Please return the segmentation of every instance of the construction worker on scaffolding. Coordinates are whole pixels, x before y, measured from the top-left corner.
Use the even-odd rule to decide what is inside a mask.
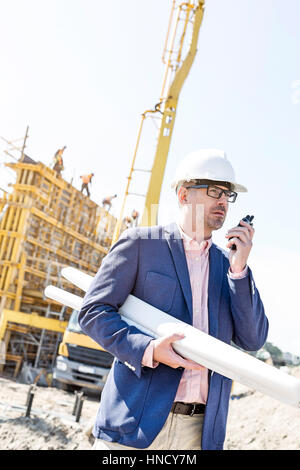
[[[92,178],[94,175],[94,173],[90,173],[90,174],[80,176],[81,180],[82,178],[82,184],[81,191],[82,193],[85,188],[88,197],[90,197],[90,193],[88,185],[91,184],[92,180]]]
[[[123,222],[123,226],[124,230],[129,228],[132,227],[133,221],[131,217],[130,216],[126,216],[125,218],[124,216]]]
[[[139,212],[136,210],[134,208],[131,214],[132,222],[132,226],[137,226],[138,219],[139,215]]]
[[[64,168],[63,164],[63,160],[62,155],[66,148],[66,146],[62,147],[62,148],[57,150],[54,156],[53,161],[53,170],[56,171],[57,175],[57,177],[59,177],[61,176],[61,172]]]
[[[102,204],[104,208],[105,207],[108,213],[110,211],[112,204],[112,199],[116,198],[117,196],[117,194],[114,195],[109,197],[107,197],[102,200]]]
[[[124,229],[128,229],[128,228],[137,226],[137,224],[139,213],[134,209],[131,214],[131,216],[125,216],[123,220],[123,225]]]

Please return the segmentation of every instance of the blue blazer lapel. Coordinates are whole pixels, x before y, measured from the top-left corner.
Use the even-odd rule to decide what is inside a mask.
[[[189,319],[188,323],[192,324],[193,317],[192,294],[189,275],[187,263],[182,239],[176,223],[174,223],[164,228],[166,235],[166,239],[168,243],[172,256],[177,274],[183,293],[188,308],[189,314]]]
[[[221,252],[217,248],[213,243],[209,251],[209,274],[208,297],[209,326],[209,334],[215,337],[219,336],[218,335],[218,321],[220,301],[221,291],[223,279],[223,257]]]

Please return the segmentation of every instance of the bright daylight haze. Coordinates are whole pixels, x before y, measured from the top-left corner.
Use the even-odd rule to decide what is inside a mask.
[[[200,31],[196,58],[181,92],[160,201],[159,223],[168,223],[176,217],[176,200],[170,185],[177,164],[186,153],[202,148],[219,148],[225,150],[235,169],[237,181],[248,187],[249,193],[239,195],[236,203],[231,207],[223,228],[212,236],[214,241],[225,249],[225,233],[247,214],[254,215],[255,237],[249,261],[270,322],[269,340],[284,351],[300,355],[300,315],[297,272],[300,261],[299,247],[300,103],[300,0],[207,0],[203,22]],[[162,56],[172,2],[168,0],[28,0],[3,0],[1,5],[0,26],[1,55],[0,94],[0,136],[10,140],[24,137],[28,125],[29,133],[25,154],[48,165],[57,149],[65,145],[63,177],[80,190],[80,174],[94,172],[95,176],[91,188],[91,198],[100,205],[103,197],[118,193],[111,212],[118,217],[132,159],[142,112],[153,108],[159,102],[164,70]],[[139,150],[140,163],[151,168],[157,130],[155,121],[150,120]],[[13,181],[14,173],[4,167],[4,162],[11,161],[4,152],[9,146],[1,139],[0,146],[0,188],[12,190],[6,185]],[[130,197],[129,210],[142,208],[142,198]],[[143,176],[136,176],[144,190]]]

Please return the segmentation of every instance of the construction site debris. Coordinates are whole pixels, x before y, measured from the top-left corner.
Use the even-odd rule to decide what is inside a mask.
[[[54,388],[35,387],[34,399],[30,411],[30,416],[25,416],[28,405],[28,398],[32,391],[32,386],[19,383],[0,377],[0,450],[63,450],[80,450],[91,449],[90,429],[98,406],[98,398],[90,396],[85,398],[82,393],[76,395]],[[84,407],[82,406],[84,398]]]

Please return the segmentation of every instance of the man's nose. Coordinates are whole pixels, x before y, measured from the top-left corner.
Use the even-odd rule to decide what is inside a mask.
[[[224,193],[222,193],[222,195],[220,199],[218,199],[217,204],[218,202],[218,206],[224,206],[224,208],[227,208],[228,206],[228,201]]]

